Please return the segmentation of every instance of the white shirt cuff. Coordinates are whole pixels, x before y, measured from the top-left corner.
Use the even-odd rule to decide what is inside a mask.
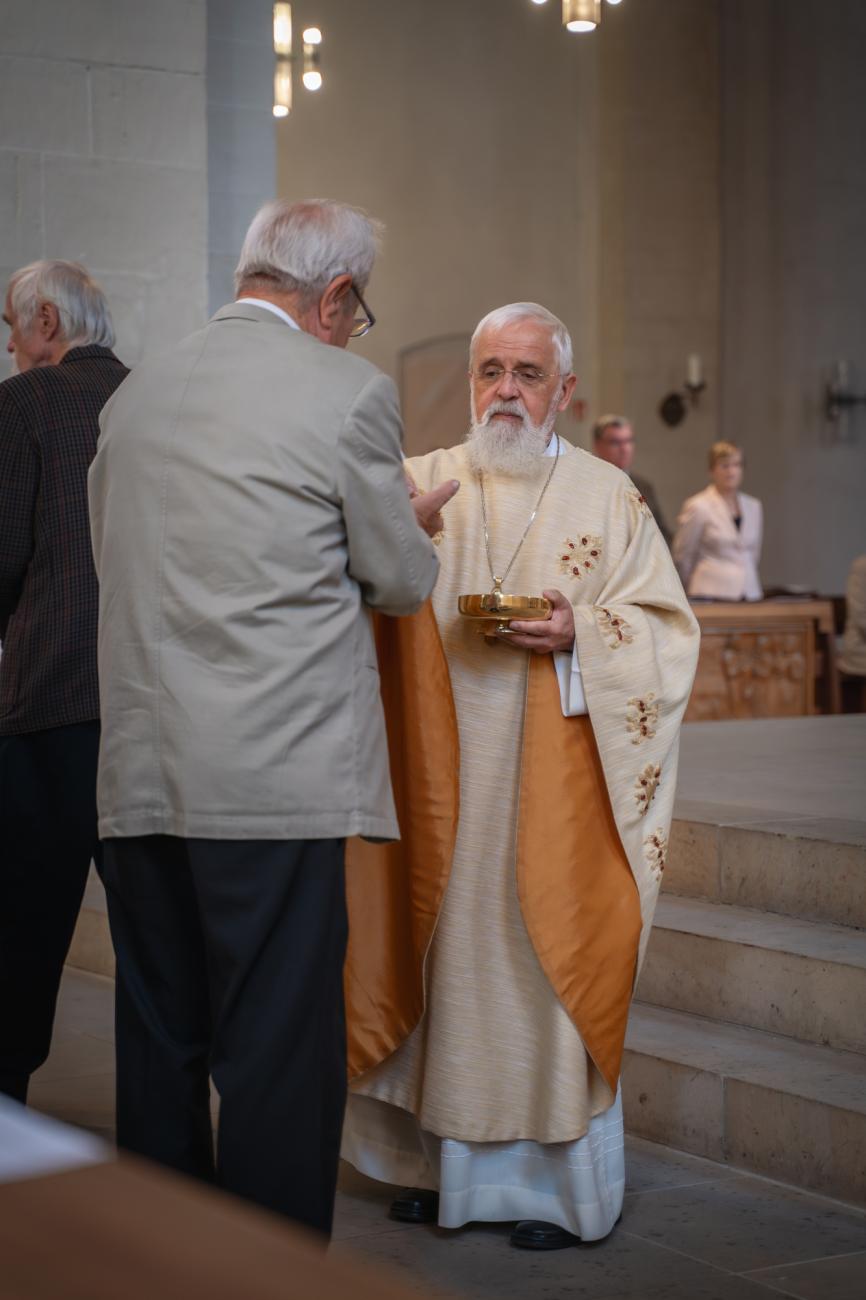
[[[577,651],[576,639],[572,652],[554,652],[554,662],[560,689],[561,704],[563,716],[578,716],[588,714]]]

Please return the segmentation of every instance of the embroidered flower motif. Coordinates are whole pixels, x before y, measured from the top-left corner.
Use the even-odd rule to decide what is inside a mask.
[[[659,705],[652,691],[643,697],[634,697],[629,700],[626,717],[627,731],[632,734],[632,745],[640,745],[645,740],[655,736],[659,713]]]
[[[583,533],[576,541],[569,538],[565,539],[558,558],[558,566],[561,573],[579,579],[595,568],[601,555],[603,546],[601,537]]]
[[[648,517],[652,514],[645,497],[635,488],[628,491],[627,495],[637,507],[641,513]]]
[[[655,880],[660,881],[665,868],[668,845],[667,839],[660,827],[654,833],[645,838],[644,843],[645,856],[651,872]]]
[[[631,644],[635,637],[631,626],[623,617],[611,613],[607,608],[599,607],[595,610],[597,622],[603,634],[607,636],[609,648],[616,649],[622,644]]]
[[[660,782],[661,769],[659,765],[650,762],[638,776],[635,783],[635,798],[640,815],[645,816],[654,797]]]

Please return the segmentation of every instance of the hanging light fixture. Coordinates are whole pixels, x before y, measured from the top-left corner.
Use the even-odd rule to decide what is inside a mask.
[[[302,80],[306,90],[316,91],[321,88],[323,81],[320,65],[320,49],[322,42],[322,33],[318,27],[308,27],[303,32],[303,57]]]
[[[317,27],[311,26],[302,31],[302,54],[296,54],[294,48],[291,4],[281,1],[273,5],[273,39],[275,58],[273,113],[276,118],[288,117],[292,107],[293,83],[293,64],[299,63],[302,82],[307,90],[316,91],[321,88],[323,81],[320,65],[321,59],[322,31]]]
[[[273,42],[276,59],[274,77],[273,116],[280,118],[288,116],[292,106],[292,15],[290,3],[275,3],[273,9]]]
[[[568,31],[579,33],[594,31],[601,20],[602,0],[563,0],[563,23]]]

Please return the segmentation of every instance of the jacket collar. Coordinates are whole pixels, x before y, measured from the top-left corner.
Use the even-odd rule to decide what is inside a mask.
[[[285,329],[289,329],[291,333],[302,333],[301,329],[293,330],[275,313],[265,308],[249,302],[232,302],[220,308],[211,318],[211,323],[223,320],[240,319],[261,323],[266,323]]]
[[[70,361],[78,361],[99,358],[103,359],[108,358],[113,360],[117,359],[112,349],[101,345],[89,344],[70,348],[57,364],[62,365]]]

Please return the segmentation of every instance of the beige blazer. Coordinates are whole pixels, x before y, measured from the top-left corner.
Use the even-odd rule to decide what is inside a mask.
[[[743,493],[738,494],[742,516],[741,528],[737,528],[724,501],[713,484],[689,499],[683,505],[672,546],[672,554],[688,596],[730,600],[761,600],[763,593],[758,572],[762,539],[762,507],[759,500]]]
[[[397,837],[377,665],[367,607],[398,615],[416,611],[430,594],[439,568],[434,547],[414,521],[401,465],[401,425],[393,382],[356,354],[323,344],[260,307],[232,303],[170,353],[139,365],[105,406],[89,483],[94,555],[100,581],[99,674],[103,732],[98,781],[99,826],[102,838],[162,833],[207,839]]]

